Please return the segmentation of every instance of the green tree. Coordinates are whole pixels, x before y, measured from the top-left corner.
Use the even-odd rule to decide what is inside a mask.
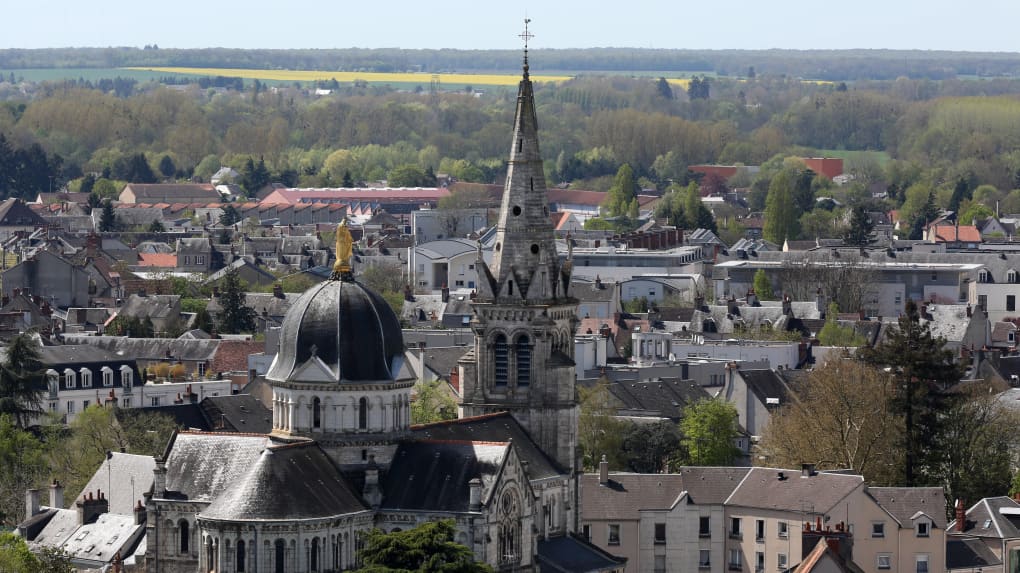
[[[945,391],[961,379],[962,369],[953,359],[953,354],[945,348],[945,340],[932,334],[928,323],[920,323],[916,303],[908,300],[905,316],[901,317],[897,325],[888,332],[884,341],[872,348],[863,348],[858,352],[861,359],[872,365],[891,368],[896,384],[894,403],[895,409],[902,412],[904,424],[903,441],[905,455],[901,485],[912,487],[916,485],[939,483],[940,464],[944,454],[947,413],[952,406],[953,397]]]
[[[34,434],[16,427],[13,418],[7,414],[0,414],[0,526],[11,527],[23,521],[25,517],[24,491],[35,488],[45,482],[49,467],[46,459],[44,446]]]
[[[637,182],[630,164],[623,164],[617,171],[613,184],[608,191],[607,196],[603,204],[609,216],[615,217],[617,216],[626,215],[632,201],[636,201],[637,189]]]
[[[844,240],[845,244],[863,247],[869,244],[871,240],[871,234],[874,228],[874,224],[863,205],[855,205],[851,211],[850,225]]]
[[[41,564],[38,559],[29,549],[24,539],[14,533],[2,532],[0,536],[0,561],[3,573],[42,573]]]
[[[109,422],[118,426],[127,438],[128,443],[127,452],[133,454],[158,457],[163,455],[168,442],[175,430],[179,429],[174,419],[170,415],[137,408],[117,408],[112,411],[114,419]]]
[[[132,183],[155,183],[157,179],[143,153],[139,153],[131,155],[126,164],[125,170],[120,174],[120,178]]]
[[[676,460],[681,453],[681,435],[678,425],[668,420],[664,420],[653,424],[626,423],[626,429],[623,434],[622,449],[625,464],[628,471],[640,473],[660,473],[667,472],[670,462]]]
[[[211,333],[214,328],[214,323],[209,313],[205,308],[201,308],[196,313],[194,324],[194,328],[201,330],[207,333]]]
[[[111,200],[107,199],[103,204],[100,216],[99,227],[100,232],[109,232],[117,230],[117,223],[114,209]]]
[[[795,239],[798,235],[798,220],[793,199],[793,174],[788,170],[784,169],[777,173],[770,183],[765,207],[763,235],[766,240],[781,245],[788,239]]]
[[[220,332],[234,334],[244,332],[252,332],[255,327],[255,310],[245,304],[245,292],[236,269],[230,269],[220,283],[220,294],[219,303],[221,307],[219,322]]]
[[[753,278],[753,287],[756,295],[759,300],[774,300],[775,296],[768,276],[764,269],[758,269]]]
[[[241,215],[233,205],[229,204],[223,207],[219,220],[219,224],[224,227],[227,227],[233,225],[241,220]]]
[[[250,198],[255,195],[257,191],[269,184],[271,175],[262,157],[257,163],[250,157],[248,157],[242,170],[240,176],[240,184]]]
[[[166,178],[172,178],[176,173],[176,167],[172,158],[168,155],[163,155],[159,164],[159,172]]]
[[[6,357],[0,365],[0,414],[9,415],[17,427],[24,428],[37,416],[42,415],[42,394],[45,388],[45,384],[38,346],[29,334],[20,334],[13,337],[7,347]]]
[[[162,233],[166,230],[162,222],[158,219],[154,219],[150,224],[147,229],[149,233]]]
[[[491,573],[492,569],[487,564],[474,562],[472,549],[454,542],[455,525],[453,518],[422,523],[412,529],[387,533],[375,528],[363,536],[364,547],[357,552],[364,565],[360,570],[375,573]]]
[[[423,424],[455,419],[457,415],[457,403],[449,392],[444,387],[446,383],[440,380],[425,382],[419,382],[415,384],[415,398],[411,405],[411,418],[413,424]]]
[[[837,303],[831,302],[827,308],[825,324],[818,334],[818,340],[823,346],[852,347],[862,346],[867,342],[864,338],[856,333],[852,327],[846,327],[839,325],[838,320],[839,307]]]
[[[396,167],[390,171],[387,177],[387,185],[391,187],[430,187],[435,186],[434,174],[431,178],[426,170],[415,164],[404,164]]]
[[[671,88],[668,82],[664,77],[660,77],[656,83],[656,90],[658,95],[664,99],[669,100],[673,100],[673,93]]]
[[[687,463],[700,466],[730,466],[741,455],[741,451],[735,446],[735,440],[739,437],[738,420],[738,413],[733,405],[725,401],[717,399],[703,399],[688,405],[684,408],[680,425],[682,436],[681,442],[687,453],[686,458]]]
[[[695,182],[691,182],[688,186],[685,193],[683,210],[687,229],[706,229],[716,232],[717,228],[714,218],[711,213],[701,200],[700,190],[699,185]]]
[[[599,461],[604,455],[613,467],[621,467],[618,458],[622,443],[622,431],[626,423],[617,419],[615,401],[610,390],[610,382],[603,377],[592,388],[578,386],[579,406],[578,433],[582,456],[583,468],[592,471],[597,469]]]

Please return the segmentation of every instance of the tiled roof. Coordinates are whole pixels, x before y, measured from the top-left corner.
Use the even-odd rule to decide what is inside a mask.
[[[677,502],[685,491],[691,504],[722,504],[731,494],[748,472],[749,468],[723,467],[684,467],[679,473],[659,474],[610,473],[608,485],[599,485],[599,474],[585,474],[581,476],[582,508],[584,520],[638,519],[640,510],[667,510]]]
[[[177,266],[177,255],[170,253],[142,253],[140,252],[138,256],[138,266],[149,267],[156,267],[171,268]]]
[[[935,242],[982,242],[980,231],[974,225],[962,225],[958,226],[952,225],[939,225],[934,227],[935,237]]]
[[[825,513],[864,483],[862,476],[820,472],[815,473],[809,477],[802,477],[802,470],[782,470],[770,468],[751,468],[746,477],[740,485],[727,500],[727,505],[785,511],[805,511],[805,500],[810,500],[811,511],[818,513]]]
[[[240,480],[259,459],[270,442],[268,437],[236,434],[180,432],[174,437],[167,459],[166,487],[170,495],[182,496],[186,499],[211,502]]]
[[[936,528],[945,529],[946,525],[945,500],[944,490],[940,487],[869,487],[866,492],[904,528],[912,528],[912,518],[920,511],[932,519]]]
[[[218,373],[236,372],[240,371],[247,372],[249,355],[264,352],[265,342],[242,340],[221,340],[218,346],[214,357],[208,369],[209,372]]]
[[[386,496],[382,503],[382,508],[395,510],[444,511],[464,512],[469,510],[470,481],[478,477],[482,485],[481,503],[487,503],[510,448],[510,444],[505,442],[461,441],[441,441],[427,440],[418,442],[402,442],[396,451],[382,488]]]

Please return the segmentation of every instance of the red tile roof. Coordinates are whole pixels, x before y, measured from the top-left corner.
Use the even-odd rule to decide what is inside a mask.
[[[238,371],[243,372],[248,372],[248,355],[264,352],[265,346],[264,342],[240,340],[221,340],[208,370],[213,374],[221,372],[225,373]]]
[[[954,225],[939,225],[934,227],[935,235],[935,242],[983,242],[979,230],[974,225],[961,225],[958,227]]]
[[[177,255],[170,253],[139,253],[138,258],[138,266],[151,267],[172,268],[177,266]]]

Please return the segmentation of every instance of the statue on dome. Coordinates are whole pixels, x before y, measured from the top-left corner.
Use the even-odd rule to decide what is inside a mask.
[[[336,232],[336,241],[335,250],[336,260],[333,270],[333,280],[338,280],[351,273],[351,261],[353,254],[353,239],[345,218],[338,226]]]

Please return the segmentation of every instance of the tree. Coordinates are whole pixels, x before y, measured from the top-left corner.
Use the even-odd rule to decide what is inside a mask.
[[[259,159],[258,163],[254,162],[253,158],[248,157],[242,170],[240,176],[240,184],[248,196],[254,196],[257,191],[269,184],[270,180],[270,172],[266,166],[263,158]]]
[[[25,520],[24,491],[35,488],[44,483],[49,469],[46,459],[44,446],[35,435],[14,426],[14,418],[7,414],[0,414],[0,526],[11,527]],[[5,562],[0,558],[0,564]]]
[[[235,207],[230,204],[223,207],[219,220],[219,224],[224,227],[231,226],[240,221],[242,217]]]
[[[172,158],[168,155],[163,155],[159,164],[159,172],[166,178],[172,178],[176,173],[176,167]]]
[[[341,187],[346,188],[352,188],[355,186],[349,169],[344,171],[342,180]]]
[[[178,429],[177,423],[170,415],[136,408],[115,408],[113,412],[113,419],[111,423],[119,426],[128,440],[127,452],[133,454],[158,457],[163,455],[168,442],[174,431]]]
[[[823,346],[854,347],[866,345],[866,341],[862,336],[858,335],[852,327],[846,327],[839,325],[838,320],[839,307],[837,303],[831,302],[828,306],[826,314],[825,324],[818,334],[819,341]]]
[[[154,219],[148,227],[148,233],[162,233],[166,230],[162,222],[158,219]]]
[[[618,457],[622,442],[622,431],[625,423],[615,418],[616,413],[615,400],[610,391],[610,381],[602,377],[593,387],[578,387],[580,413],[578,421],[578,441],[581,448],[583,468],[594,471],[604,455],[613,467],[620,467]]]
[[[363,536],[364,547],[357,552],[364,565],[360,570],[372,573],[396,572],[405,573],[491,573],[492,569],[487,564],[474,562],[472,549],[454,542],[455,525],[453,518],[422,523],[412,529],[387,533],[375,528]]]
[[[698,183],[692,181],[688,186],[685,193],[683,211],[685,216],[686,226],[689,229],[708,229],[714,232],[717,231],[715,220],[711,213],[701,200],[700,189]]]
[[[928,323],[920,323],[916,304],[908,300],[905,316],[901,317],[896,327],[891,329],[882,343],[872,348],[865,348],[859,351],[860,358],[870,364],[890,368],[895,378],[896,386],[893,402],[893,407],[902,413],[904,425],[903,444],[905,453],[902,484],[910,488],[916,485],[938,483],[940,461],[944,455],[944,434],[946,430],[946,414],[951,406],[953,397],[945,392],[949,387],[959,381],[962,375],[961,367],[953,361],[953,353],[944,348],[945,340],[932,335]]]
[[[42,573],[41,565],[38,559],[29,549],[25,540],[15,533],[0,532],[0,561],[3,565],[3,573]]]
[[[115,170],[118,171],[119,178],[132,183],[156,183],[157,179],[143,153],[137,153],[128,158],[125,165]]]
[[[415,398],[411,405],[411,418],[413,424],[423,424],[455,419],[457,415],[457,404],[450,393],[445,388],[446,383],[440,380],[425,382],[419,382],[415,384]]]
[[[387,185],[391,187],[433,187],[436,183],[434,174],[430,177],[426,170],[415,164],[404,164],[396,167],[390,171],[387,177]]]
[[[863,205],[855,205],[851,211],[850,225],[844,240],[845,244],[863,247],[869,244],[871,240],[871,234],[874,228],[874,224]]]
[[[753,286],[756,297],[760,300],[774,300],[775,296],[768,276],[764,269],[758,269],[753,278]]]
[[[603,204],[609,216],[615,217],[616,216],[626,215],[631,202],[636,199],[637,191],[637,182],[630,164],[623,164],[617,171],[614,181],[607,194],[607,198]]]
[[[687,91],[690,100],[703,99],[707,100],[710,96],[710,79],[707,77],[699,76],[695,76],[690,79]]]
[[[793,175],[789,170],[783,169],[773,178],[769,186],[764,215],[763,235],[766,240],[781,245],[788,239],[795,239],[798,235],[797,225],[798,221],[793,198]]]
[[[116,218],[113,206],[111,200],[107,199],[103,204],[100,216],[99,227],[100,232],[108,232],[115,231],[117,228]]]
[[[679,457],[682,450],[681,445],[681,435],[678,425],[667,420],[652,424],[634,423],[628,421],[622,444],[624,462],[628,471],[640,473],[660,473],[667,472],[671,461]]]
[[[37,344],[29,334],[20,334],[13,337],[7,347],[6,359],[0,364],[0,414],[9,415],[17,427],[24,428],[37,416],[42,415],[42,393],[45,388],[44,376]]]
[[[804,462],[813,463],[820,469],[850,469],[864,476],[867,483],[875,485],[894,485],[900,481],[903,453],[901,446],[902,428],[902,413],[892,405],[896,390],[894,378],[879,368],[848,358],[833,358],[808,374],[807,380],[790,388],[788,401],[769,419],[757,452],[756,461],[771,467],[797,467]]]
[[[211,333],[214,328],[214,324],[208,311],[204,308],[197,310],[194,322],[194,327],[207,333]]]
[[[686,451],[686,463],[700,466],[723,466],[732,465],[742,452],[735,446],[735,441],[739,436],[737,409],[731,404],[721,399],[703,399],[687,405],[683,410],[680,426],[683,437],[681,442]]]
[[[245,304],[245,292],[242,286],[240,278],[235,268],[227,271],[220,283],[220,293],[219,302],[221,309],[219,317],[220,321],[219,327],[221,332],[235,334],[233,333],[250,332],[255,329],[255,310]]]
[[[664,77],[660,77],[656,83],[656,91],[659,96],[666,100],[673,100],[673,93],[671,88],[668,82]]]

